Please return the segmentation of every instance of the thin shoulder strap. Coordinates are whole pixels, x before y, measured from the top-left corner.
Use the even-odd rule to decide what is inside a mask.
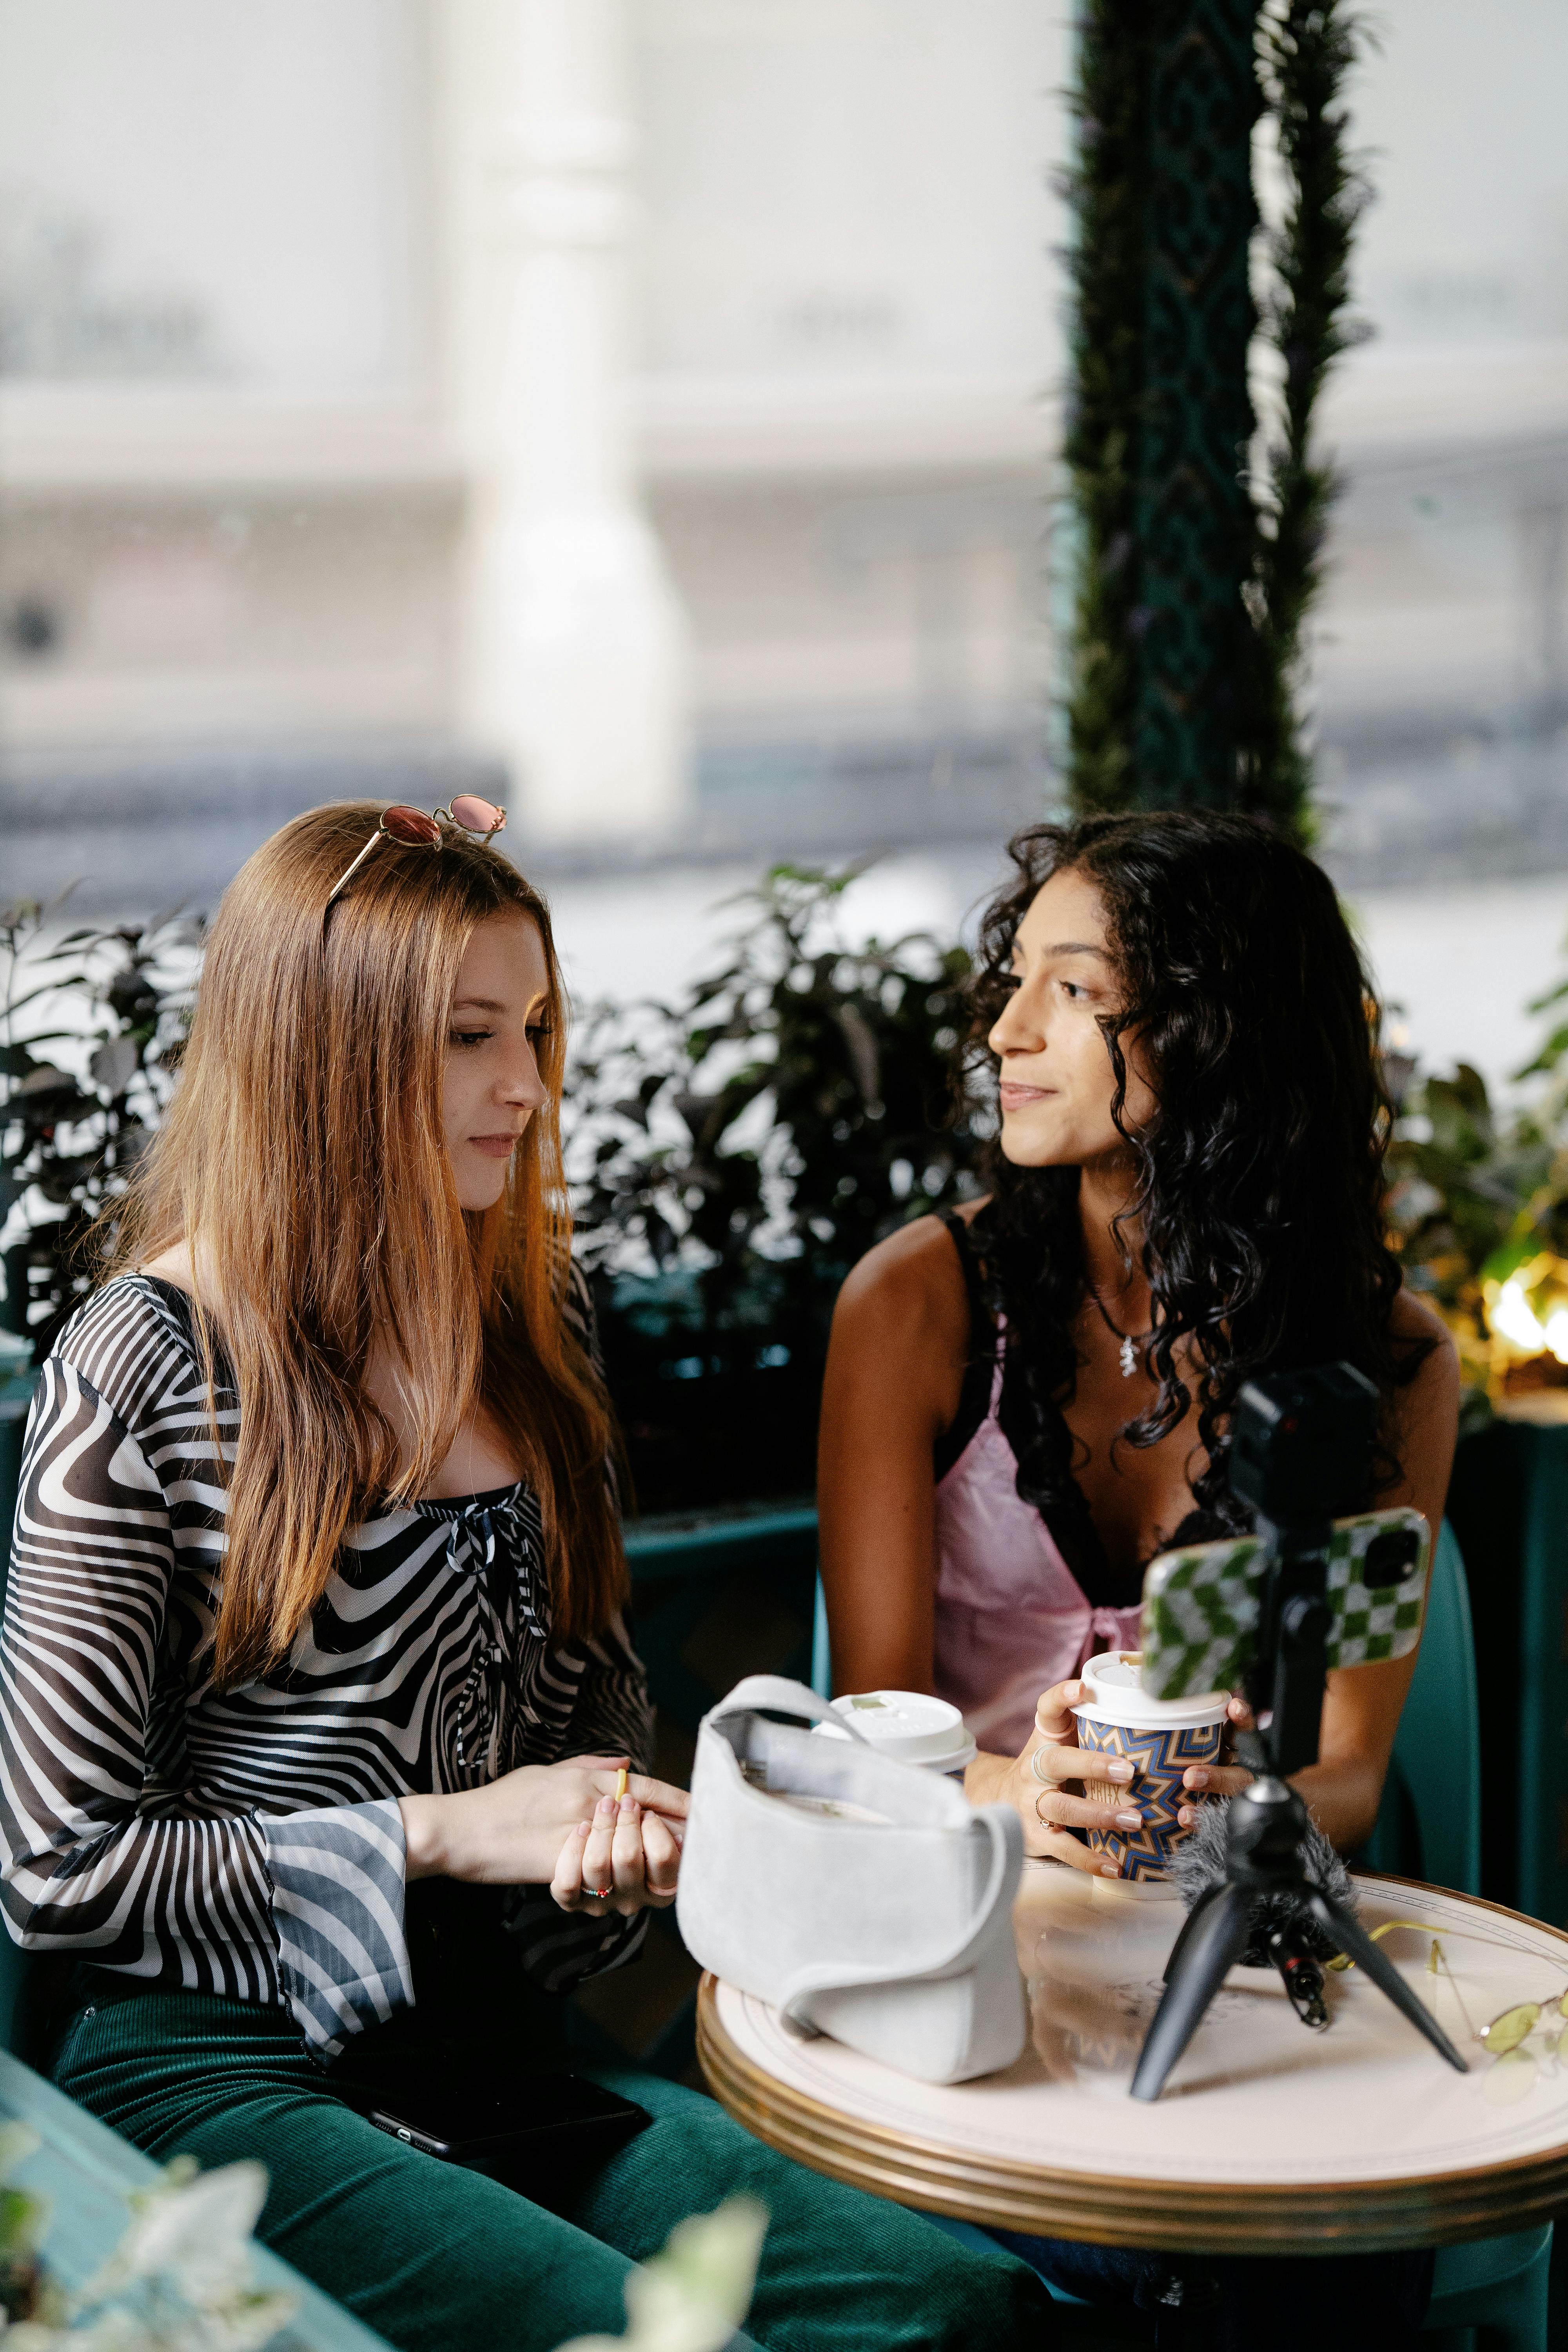
[[[967,1221],[950,1209],[942,1213],[942,1221],[953,1241],[958,1255],[970,1310],[973,1339],[977,1342],[980,1335],[990,1324],[992,1319],[982,1291],[979,1262]]]
[[[970,1316],[970,1351],[955,1422],[938,1444],[935,1459],[939,1479],[958,1457],[987,1416],[994,1417],[1000,1407],[1005,1358],[1005,1336],[994,1321],[984,1295],[978,1256],[967,1221],[950,1211],[942,1213],[942,1221],[954,1243],[964,1283]]]

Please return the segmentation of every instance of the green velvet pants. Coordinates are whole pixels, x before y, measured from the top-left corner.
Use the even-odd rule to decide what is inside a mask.
[[[266,2165],[271,2184],[259,2233],[279,2253],[404,2352],[547,2352],[577,2334],[624,2330],[624,2283],[630,2265],[658,2251],[675,2222],[744,2189],[763,2200],[771,2215],[747,2336],[770,2352],[881,2352],[881,2348],[1047,2352],[1057,2335],[1047,2292],[1023,2262],[962,2247],[917,2214],[818,2177],[757,2143],[704,2096],[633,2072],[595,2078],[651,2111],[653,2123],[585,2176],[530,2183],[531,2194],[426,2156],[383,2134],[346,2105],[333,2076],[309,2060],[287,2014],[213,1997],[156,1989],[74,2007],[53,2060],[53,2078],[68,2095],[161,2161],[189,2151],[205,2168],[248,2158]]]

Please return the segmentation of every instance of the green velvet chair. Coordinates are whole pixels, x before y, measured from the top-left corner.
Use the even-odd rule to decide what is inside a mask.
[[[1425,1633],[1412,1688],[1402,1717],[1378,1823],[1362,1859],[1366,1865],[1476,1895],[1480,1893],[1480,1726],[1468,1583],[1457,1538],[1445,1523],[1434,1559]],[[1547,2315],[1552,2229],[1548,2226],[1439,2250],[1426,2334],[1436,2352],[1548,2352]]]

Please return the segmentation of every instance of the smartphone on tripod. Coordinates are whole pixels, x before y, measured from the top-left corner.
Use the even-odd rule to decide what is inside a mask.
[[[1224,1868],[1196,1895],[1167,1962],[1163,1992],[1131,2077],[1133,2098],[1156,2100],[1228,1972],[1260,1927],[1287,1982],[1311,1934],[1351,1958],[1457,2072],[1468,2072],[1465,2058],[1357,1918],[1353,1904],[1310,1858],[1311,1825],[1304,1799],[1289,1777],[1316,1761],[1326,1672],[1408,1655],[1420,1639],[1430,1538],[1424,1517],[1409,1509],[1335,1517],[1333,1512],[1371,1483],[1380,1406],[1378,1389],[1356,1368],[1342,1361],[1261,1378],[1243,1385],[1233,1421],[1229,1469],[1232,1491],[1257,1514],[1258,1536],[1168,1555],[1146,1572],[1141,1678],[1145,1688],[1169,1697],[1227,1685],[1245,1689],[1258,1727],[1237,1734],[1237,1755],[1254,1777],[1226,1806]],[[1306,2023],[1327,2024],[1306,2010],[1298,2009]]]
[[[1172,1550],[1158,1557],[1145,1571],[1142,1623],[1142,1685],[1148,1695],[1163,1700],[1213,1690],[1242,1688],[1255,1657],[1270,1547],[1261,1536],[1247,1537]],[[1325,1643],[1324,1667],[1355,1666],[1408,1655],[1418,1646],[1425,1611],[1431,1535],[1423,1515],[1405,1507],[1362,1514],[1332,1521],[1326,1549],[1326,1600],[1332,1622]]]

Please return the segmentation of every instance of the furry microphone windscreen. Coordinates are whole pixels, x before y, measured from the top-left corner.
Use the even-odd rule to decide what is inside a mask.
[[[1210,1888],[1224,1882],[1226,1874],[1229,1801],[1202,1804],[1196,1826],[1174,1851],[1170,1875],[1189,1911]],[[1270,1965],[1267,1938],[1274,1929],[1295,1926],[1302,1948],[1322,1961],[1334,1957],[1338,1947],[1307,1913],[1299,1895],[1285,1892],[1259,1897],[1253,1915],[1244,1965]],[[1304,1877],[1333,1900],[1355,1914],[1358,1906],[1349,1872],[1335,1849],[1315,1823],[1311,1823],[1299,1851]]]

